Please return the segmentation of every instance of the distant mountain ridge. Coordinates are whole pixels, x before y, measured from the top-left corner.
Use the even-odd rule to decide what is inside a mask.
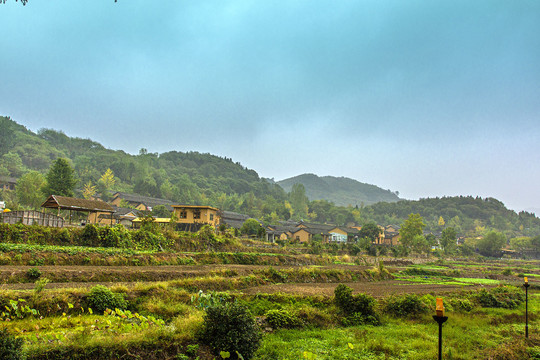
[[[401,200],[396,193],[389,190],[385,190],[377,186],[360,182],[356,180],[344,177],[340,177],[326,176],[320,177],[314,174],[303,174],[276,182],[287,192],[290,192],[294,184],[298,183],[304,185],[306,191],[306,195],[310,201],[317,200],[325,200],[330,201],[339,206],[346,206],[350,205],[354,206],[369,205],[379,202],[396,202]]]

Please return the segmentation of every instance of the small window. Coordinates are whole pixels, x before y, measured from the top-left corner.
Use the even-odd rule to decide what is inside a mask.
[[[201,214],[200,210],[194,210],[193,214],[193,218],[195,219],[199,219],[201,218]]]
[[[210,214],[209,218],[211,222],[212,221],[214,220],[214,214]]]
[[[180,219],[186,219],[187,217],[187,212],[184,210],[183,209],[180,213]]]

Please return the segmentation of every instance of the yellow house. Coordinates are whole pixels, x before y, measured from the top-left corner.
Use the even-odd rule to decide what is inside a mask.
[[[172,205],[173,211],[177,218],[177,223],[192,224],[207,224],[211,225],[215,227],[220,225],[221,219],[220,213],[219,209],[209,206],[185,205]]]
[[[292,236],[293,240],[303,243],[308,242],[311,238],[312,234],[309,232],[304,228],[299,228],[298,230],[293,233],[292,232]]]

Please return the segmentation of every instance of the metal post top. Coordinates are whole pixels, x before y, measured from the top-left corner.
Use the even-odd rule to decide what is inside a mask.
[[[433,315],[433,318],[437,323],[442,324],[448,320],[448,318],[449,317],[445,316],[440,317],[442,316]]]

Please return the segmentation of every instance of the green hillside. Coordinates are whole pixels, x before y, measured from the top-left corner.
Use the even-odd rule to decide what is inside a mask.
[[[265,207],[285,217],[287,212],[283,203],[286,197],[285,192],[279,186],[259,177],[255,171],[247,168],[229,158],[195,152],[182,152],[172,151],[160,154],[148,152],[142,148],[138,155],[132,155],[120,150],[107,149],[100,144],[89,139],[76,138],[70,137],[60,131],[49,129],[41,129],[35,133],[16,123],[8,117],[0,117],[0,176],[19,177],[31,170],[45,174],[54,160],[60,156],[69,159],[78,179],[77,188],[78,196],[82,196],[82,189],[87,184],[98,185],[101,176],[109,169],[113,171],[115,179],[114,187],[106,190],[131,192],[146,196],[169,199],[177,203],[212,205],[228,210],[239,211],[261,216],[261,208]],[[266,201],[267,196],[272,200]]]
[[[42,129],[35,133],[7,117],[0,117],[0,178],[17,178],[16,191],[0,191],[0,198],[12,209],[38,208],[46,196],[39,191],[42,185],[32,187],[32,182],[45,181],[44,177],[54,160],[60,157],[67,158],[73,169],[78,180],[75,190],[75,195],[82,198],[85,187],[95,186],[97,196],[106,199],[112,191],[120,191],[167,199],[179,204],[194,204],[215,206],[221,209],[243,213],[273,224],[281,220],[303,220],[340,225],[352,223],[361,224],[374,221],[382,225],[401,225],[410,213],[419,213],[427,225],[427,230],[440,231],[439,220],[442,216],[446,226],[454,226],[460,234],[475,236],[490,229],[504,232],[509,238],[522,235],[533,236],[540,234],[540,219],[532,214],[524,212],[517,213],[506,208],[500,201],[490,198],[456,197],[425,199],[414,201],[400,200],[396,194],[373,185],[363,184],[352,179],[306,174],[276,183],[262,178],[253,170],[247,168],[229,158],[195,152],[183,152],[149,153],[143,148],[138,155],[132,155],[120,150],[111,150],[92,140],[70,137],[58,130]],[[114,175],[113,184],[107,187],[101,180],[109,168]],[[298,184],[295,191],[291,191],[294,184]]]
[[[389,190],[385,190],[377,186],[363,183],[349,178],[328,176],[320,177],[313,174],[304,174],[276,182],[287,192],[290,192],[294,184],[298,183],[304,185],[307,197],[311,200],[327,200],[339,206],[357,206],[368,205],[380,202],[395,202],[401,200],[398,196]]]

